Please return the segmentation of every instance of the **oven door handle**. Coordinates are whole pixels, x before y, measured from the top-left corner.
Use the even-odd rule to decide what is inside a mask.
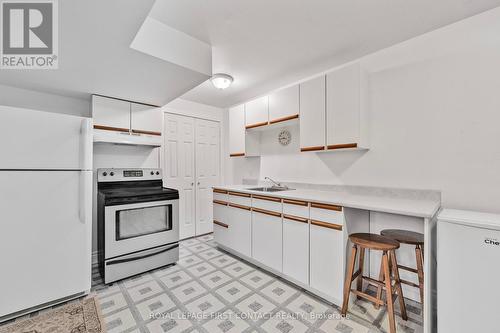
[[[113,260],[106,263],[106,265],[113,265],[132,261],[139,260],[153,256],[166,252],[179,247],[179,244],[175,244],[165,249],[152,253],[151,253],[137,257],[122,259]]]

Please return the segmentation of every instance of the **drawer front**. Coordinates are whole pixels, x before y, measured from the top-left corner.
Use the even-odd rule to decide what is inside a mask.
[[[268,197],[262,196],[256,196],[254,195],[252,199],[252,207],[258,208],[270,211],[280,213],[281,215],[282,211],[282,206],[281,199],[279,198]]]
[[[250,195],[245,193],[233,192],[228,192],[227,201],[227,202],[244,206],[251,207],[251,204],[252,200]]]
[[[213,199],[219,201],[227,202],[227,198],[228,196],[227,194],[219,193],[214,191],[213,194]]]
[[[283,214],[301,217],[305,218],[309,218],[309,205],[307,202],[301,201],[283,199]]]
[[[311,203],[310,213],[310,217],[311,221],[317,221],[335,224],[338,225],[344,225],[344,217],[342,207],[330,205],[323,205]]]

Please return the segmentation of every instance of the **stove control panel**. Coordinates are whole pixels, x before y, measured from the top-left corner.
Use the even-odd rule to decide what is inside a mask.
[[[133,169],[109,168],[97,169],[98,182],[124,181],[152,180],[162,180],[162,174],[161,169]]]

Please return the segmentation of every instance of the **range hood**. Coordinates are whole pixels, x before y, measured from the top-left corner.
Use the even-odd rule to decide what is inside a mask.
[[[122,132],[115,132],[104,130],[94,129],[94,133],[93,138],[94,143],[101,143],[126,145],[141,146],[149,146],[153,148],[161,146],[162,142],[162,136],[157,136],[142,134]]]

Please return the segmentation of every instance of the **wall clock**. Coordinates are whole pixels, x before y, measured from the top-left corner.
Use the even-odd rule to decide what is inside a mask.
[[[278,135],[278,142],[283,146],[287,146],[291,141],[291,134],[289,130],[285,129],[283,130],[281,130]]]

